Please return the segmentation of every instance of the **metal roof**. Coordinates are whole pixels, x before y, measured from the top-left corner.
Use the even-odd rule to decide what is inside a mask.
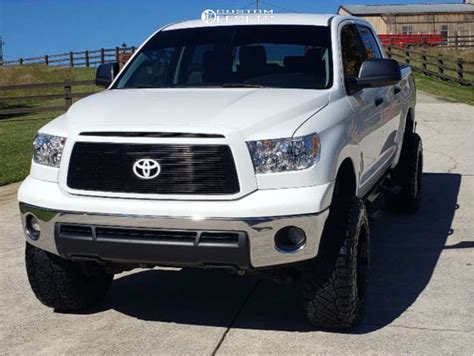
[[[474,12],[474,4],[458,3],[452,3],[450,4],[406,4],[384,5],[342,5],[339,7],[354,15],[368,15],[391,14],[409,14],[432,13],[459,13]]]

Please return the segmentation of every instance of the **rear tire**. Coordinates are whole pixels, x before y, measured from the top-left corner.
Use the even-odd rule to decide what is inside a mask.
[[[368,221],[363,201],[355,197],[339,197],[333,205],[324,229],[320,250],[312,268],[303,274],[303,291],[305,302],[305,309],[307,317],[312,324],[322,329],[345,329],[354,327],[358,322],[364,308],[368,279],[368,271],[369,263],[368,250],[369,232]]]
[[[26,243],[25,260],[28,279],[32,289],[37,299],[47,306],[55,309],[59,311],[76,311],[90,307],[98,303],[106,294],[111,284],[113,278],[113,274],[106,273],[102,266],[94,263],[78,262],[74,262],[49,253]]]
[[[393,172],[392,177],[395,185],[399,185],[400,189],[397,193],[389,191],[385,194],[385,199],[386,207],[391,211],[398,213],[414,213],[419,209],[422,191],[422,170],[423,164],[422,141],[418,134],[411,132],[404,139],[402,150],[399,161]]]

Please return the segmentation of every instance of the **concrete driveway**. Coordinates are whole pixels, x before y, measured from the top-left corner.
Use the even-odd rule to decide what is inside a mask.
[[[424,193],[421,210],[415,216],[395,216],[384,212],[372,225],[372,272],[366,316],[361,326],[354,331],[342,334],[313,331],[304,319],[297,294],[290,289],[267,282],[220,272],[185,270],[140,270],[117,276],[104,304],[97,309],[81,314],[60,314],[46,308],[35,299],[28,285],[23,260],[24,240],[20,226],[16,198],[17,184],[0,188],[0,283],[1,289],[0,312],[0,352],[10,354],[100,354],[138,354],[156,353],[176,354],[321,353],[342,354],[474,354],[474,107],[462,104],[446,103],[420,93],[417,109],[418,129],[424,140],[425,154]]]

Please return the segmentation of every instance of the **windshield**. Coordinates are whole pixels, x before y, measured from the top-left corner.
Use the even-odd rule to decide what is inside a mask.
[[[244,26],[229,26],[209,27],[162,31],[149,40],[123,72],[113,88],[117,89],[134,88],[225,87],[267,87],[324,89],[332,86],[332,72],[329,28],[320,26],[278,25],[246,25]]]

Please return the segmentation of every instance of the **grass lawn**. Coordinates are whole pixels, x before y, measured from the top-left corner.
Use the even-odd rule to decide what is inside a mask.
[[[432,78],[423,74],[415,72],[415,80],[417,89],[428,93],[445,99],[450,101],[464,103],[471,105],[474,105],[474,87],[466,87]]]
[[[25,178],[28,174],[30,166],[32,151],[32,140],[37,130],[51,120],[54,116],[46,116],[42,113],[42,117],[32,115],[18,119],[0,121],[0,186],[19,181]]]

